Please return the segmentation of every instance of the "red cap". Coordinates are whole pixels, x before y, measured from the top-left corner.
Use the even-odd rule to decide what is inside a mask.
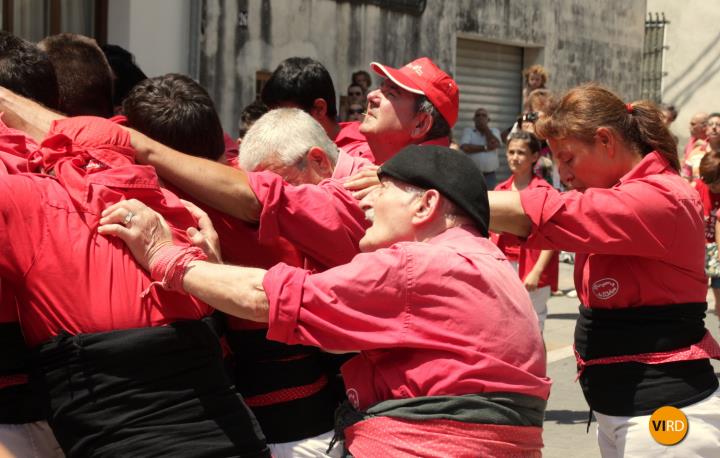
[[[392,68],[375,62],[370,63],[371,69],[378,74],[391,80],[400,87],[412,93],[423,95],[435,106],[452,128],[457,120],[459,107],[459,90],[454,80],[437,66],[427,57],[422,57],[411,62],[399,69]]]

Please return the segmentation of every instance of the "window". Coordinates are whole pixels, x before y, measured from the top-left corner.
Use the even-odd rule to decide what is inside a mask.
[[[107,16],[108,0],[2,0],[2,23],[3,29],[23,38],[36,42],[47,36],[63,32],[69,32],[81,34],[95,38],[99,44],[104,44],[107,40]]]
[[[668,48],[664,45],[665,39],[665,31],[666,25],[670,23],[665,18],[664,13],[658,14],[649,13],[648,18],[645,23],[644,47],[642,61],[642,71],[641,98],[651,100],[659,104],[662,100],[662,79],[666,74],[663,70],[663,58],[664,50]]]

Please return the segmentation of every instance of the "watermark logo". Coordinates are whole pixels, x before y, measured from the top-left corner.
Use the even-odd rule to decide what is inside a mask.
[[[675,445],[684,439],[688,432],[689,425],[687,418],[680,409],[670,406],[665,406],[658,409],[650,416],[649,425],[649,429],[650,433],[656,442],[665,445]]]

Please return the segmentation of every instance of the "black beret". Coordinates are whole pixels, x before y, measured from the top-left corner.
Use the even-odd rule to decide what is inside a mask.
[[[489,217],[489,207],[487,189],[483,174],[466,154],[447,147],[412,145],[404,148],[381,166],[378,170],[378,177],[387,176],[423,189],[435,189],[452,202],[467,213],[475,222],[483,236],[488,237]]]

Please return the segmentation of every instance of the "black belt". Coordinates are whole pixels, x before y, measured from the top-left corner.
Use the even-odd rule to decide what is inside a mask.
[[[586,367],[579,379],[586,399],[592,409],[608,415],[623,416],[647,415],[662,405],[684,407],[703,399],[717,389],[718,381],[708,359],[649,365],[633,362],[590,366]],[[606,357],[677,350],[699,342],[705,334],[704,320],[707,303],[686,303],[668,305],[646,306],[617,309],[594,309],[580,305],[580,313],[575,330],[575,349],[584,361]]]
[[[50,423],[60,444],[68,457],[138,456],[227,457],[231,456],[266,457],[270,455],[257,423],[228,379],[222,364],[222,353],[216,333],[208,323],[200,321],[187,321],[161,327],[133,329],[73,336],[63,333],[36,349],[37,377],[47,388],[51,410]]]
[[[266,336],[267,330],[251,330],[227,331],[226,337],[234,356],[234,380],[239,393],[250,403],[252,397],[264,395],[268,393],[309,385],[324,377],[328,381],[322,388],[308,396],[261,406],[250,405],[269,443],[280,443],[296,441],[321,434],[332,430],[335,410],[343,398],[342,382],[337,375],[337,368],[328,367],[327,360],[331,356],[315,348],[298,345],[289,345],[267,340]]]
[[[27,383],[20,383],[0,388],[0,424],[21,424],[44,420],[46,416],[42,400],[42,394],[35,387]],[[27,377],[29,369],[29,350],[25,343],[19,324],[15,322],[11,323],[0,323],[0,379],[4,376],[14,376]]]

